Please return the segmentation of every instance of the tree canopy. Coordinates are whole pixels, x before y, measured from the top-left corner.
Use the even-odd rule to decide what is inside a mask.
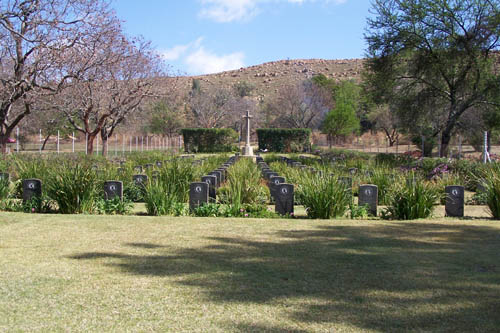
[[[442,153],[446,153],[452,135],[456,129],[462,115],[471,108],[498,108],[495,98],[499,93],[499,76],[494,70],[499,47],[500,19],[499,0],[375,0],[373,4],[372,17],[368,19],[368,26],[365,38],[368,44],[367,79],[377,102],[395,105],[400,118],[410,131],[420,131],[414,124],[421,124],[422,129],[432,128],[432,136],[436,137],[441,133]]]

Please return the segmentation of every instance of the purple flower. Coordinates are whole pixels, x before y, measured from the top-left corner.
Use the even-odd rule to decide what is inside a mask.
[[[248,217],[250,215],[247,213],[246,212],[245,217]]]
[[[246,211],[242,208],[240,208],[240,212],[243,212]]]
[[[30,210],[34,213],[35,212],[35,208],[33,208]]]

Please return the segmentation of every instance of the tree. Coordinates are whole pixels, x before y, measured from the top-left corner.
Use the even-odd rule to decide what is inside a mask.
[[[60,110],[64,112],[74,129],[86,135],[87,141],[87,154],[93,154],[93,143],[97,135],[101,136],[103,147],[103,155],[107,155],[107,142],[119,125],[133,112],[138,111],[141,103],[146,97],[152,94],[154,82],[151,80],[161,72],[160,60],[151,49],[149,43],[139,39],[128,40],[123,34],[119,24],[115,22],[115,29],[100,37],[94,44],[85,43],[79,48],[74,48],[73,57],[81,62],[87,62],[87,59],[92,59],[92,64],[86,71],[80,71],[58,96]]]
[[[186,123],[185,116],[179,108],[171,107],[167,101],[163,99],[155,103],[152,107],[152,111],[151,119],[148,126],[151,133],[158,134],[163,136],[165,135],[171,138],[175,136],[180,134],[180,130],[184,127]]]
[[[329,111],[324,120],[321,127],[323,133],[327,135],[330,148],[335,138],[337,140],[340,138],[345,137],[359,130],[360,127],[360,123],[356,113],[359,107],[360,89],[353,81],[344,81],[334,87],[334,91],[335,107]]]
[[[491,95],[498,94],[498,75],[493,72],[494,61],[493,52],[499,49],[500,19],[499,2],[490,0],[485,1],[471,0],[374,0],[373,5],[373,18],[368,18],[368,30],[365,38],[368,44],[367,77],[371,87],[392,104],[397,105],[400,117],[410,131],[416,123],[430,121],[434,123],[432,137],[442,133],[441,144],[443,154],[447,153],[449,143],[458,122],[463,114],[471,108],[492,105]]]
[[[37,0],[2,0],[0,6],[0,147],[5,154],[7,141],[13,130],[26,116],[35,111],[32,106],[34,101],[38,99],[41,95],[55,93],[74,75],[74,71],[68,71],[74,61],[69,55],[72,49],[90,35],[97,35],[93,32],[107,29],[109,23],[115,19],[108,8],[107,1],[81,0],[53,0],[49,1]],[[85,63],[79,68],[84,69]]]
[[[307,80],[298,84],[294,85],[283,86],[276,95],[266,106],[268,113],[275,115],[274,126],[278,127],[297,128],[309,128],[314,129],[319,127],[329,109],[332,107],[332,97],[330,92],[326,89],[316,84],[312,80]]]
[[[223,88],[208,88],[202,89],[198,82],[196,85],[197,80],[193,80],[193,87],[189,95],[188,105],[191,112],[191,119],[194,127],[205,128],[212,128],[221,127],[228,123],[228,118],[232,116],[232,111],[230,107],[230,102],[232,98],[231,92]]]
[[[375,129],[383,131],[389,143],[390,148],[394,146],[398,139],[400,134],[399,129],[400,127],[396,112],[390,110],[389,105],[378,105],[368,114],[368,118],[373,125]]]

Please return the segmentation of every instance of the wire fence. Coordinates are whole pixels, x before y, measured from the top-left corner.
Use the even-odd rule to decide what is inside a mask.
[[[11,139],[7,147],[7,152],[14,153],[66,153],[70,152],[77,153],[84,153],[91,152],[96,155],[102,155],[104,150],[110,155],[118,155],[132,152],[159,151],[183,150],[184,144],[182,136],[176,136],[172,137],[153,135],[134,135],[118,134],[111,137],[107,140],[104,147],[100,136],[96,136],[92,143],[92,148],[88,144],[87,136],[71,134],[66,136],[58,135],[51,136],[45,143],[45,138],[41,135],[38,137],[35,136],[23,137],[17,131],[15,140]]]

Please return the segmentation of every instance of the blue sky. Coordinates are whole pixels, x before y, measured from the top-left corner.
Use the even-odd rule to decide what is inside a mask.
[[[370,0],[141,0],[114,0],[113,7],[124,22],[124,29],[128,35],[141,35],[152,43],[174,72],[182,74],[193,75],[213,73],[284,59],[310,59],[314,58],[331,59],[362,58],[366,49],[363,36],[370,5]]]

